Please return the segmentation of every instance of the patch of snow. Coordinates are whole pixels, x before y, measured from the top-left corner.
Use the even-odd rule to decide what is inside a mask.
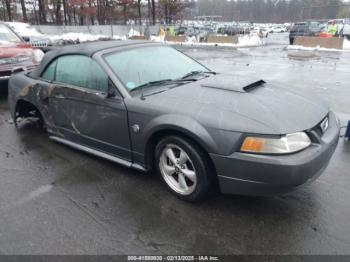
[[[350,47],[349,43],[346,43],[345,41],[350,42],[350,41],[346,40],[345,40],[343,46],[343,49],[339,49],[323,48],[319,47],[321,46],[313,47],[306,47],[298,45],[289,45],[287,48],[287,50],[296,50],[313,51],[317,51],[334,52],[348,52],[350,51]]]
[[[150,38],[151,41],[158,42],[164,42],[164,36],[162,36],[156,35],[158,36],[154,35],[151,35]]]
[[[256,35],[245,35],[243,36],[239,36],[239,39],[238,44],[224,43],[213,43],[199,42],[196,37],[188,37],[186,41],[187,42],[169,42],[165,41],[159,37],[151,37],[151,40],[159,42],[164,42],[170,44],[184,45],[197,46],[211,46],[232,47],[248,47],[261,46],[265,44],[263,40],[259,37]]]
[[[69,41],[77,41],[84,42],[91,41],[95,41],[104,37],[106,36],[101,35],[96,35],[81,33],[66,33],[66,34],[50,36],[50,40],[53,42],[56,42],[60,40]]]
[[[263,40],[258,36],[256,35],[244,35],[239,37],[239,41],[238,46],[259,46],[264,44]]]
[[[346,50],[350,50],[350,41],[346,39],[345,38],[343,45],[343,49]]]
[[[43,34],[39,32],[33,27],[26,23],[18,22],[6,22],[6,24],[10,26],[15,32],[21,36],[37,36],[41,37],[44,36]]]
[[[50,36],[50,38],[51,42],[56,43],[63,41],[83,42],[95,41],[103,39],[125,40],[126,40],[126,36],[120,36],[116,35],[111,38],[110,36],[94,34],[79,33],[75,33],[71,32],[72,33],[68,33],[60,35],[56,35]]]
[[[112,38],[114,40],[126,40],[129,39],[125,36],[114,35]]]
[[[141,33],[138,31],[132,28],[131,28],[128,34],[128,36],[129,38],[135,36],[141,36]]]
[[[44,52],[39,49],[36,49],[32,52],[34,53],[34,57],[35,61],[40,62],[41,62],[41,61],[44,56]]]
[[[239,40],[238,44],[222,43],[211,43],[199,42],[198,37],[187,37],[187,41],[182,43],[174,42],[169,42],[165,41],[164,36],[153,35],[149,36],[151,41],[172,44],[186,45],[193,46],[211,46],[234,47],[248,47],[261,46],[265,44],[266,37],[262,39],[256,35],[247,35],[239,36]],[[126,40],[129,38],[135,36],[141,36],[142,34],[138,31],[132,28],[131,28],[127,35],[123,36],[116,35],[112,37],[105,35],[92,34],[82,33],[74,33],[72,32],[60,35],[56,35],[50,36],[50,39],[53,44],[57,44],[62,41],[77,42],[83,42],[96,41],[104,39]]]

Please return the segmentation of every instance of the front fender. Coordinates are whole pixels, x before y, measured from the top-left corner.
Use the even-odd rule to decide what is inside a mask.
[[[169,132],[175,132],[183,134],[195,141],[205,149],[209,153],[224,155],[229,155],[235,148],[241,137],[241,133],[226,131],[218,129],[208,128],[204,126],[194,119],[187,116],[174,114],[166,114],[150,119],[144,119],[143,125],[140,125],[140,133],[135,133],[131,127],[130,134],[134,156],[134,161],[143,164],[148,144],[154,135]],[[130,126],[134,124],[131,119]]]
[[[207,130],[199,123],[193,119],[189,117],[185,116],[171,114],[167,114],[156,118],[151,121],[144,127],[143,140],[148,141],[152,135],[160,131],[171,131],[171,130],[180,132],[190,137],[202,146],[206,151],[211,152],[217,151],[218,147],[216,143]]]

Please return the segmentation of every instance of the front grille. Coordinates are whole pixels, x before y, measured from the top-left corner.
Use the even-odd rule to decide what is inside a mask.
[[[31,41],[30,44],[34,47],[47,47],[48,45],[48,41],[44,41],[45,40],[41,41]]]
[[[326,117],[322,119],[322,121],[313,128],[310,130],[316,132],[319,137],[322,137],[327,130],[328,130],[329,120],[329,116],[327,115]],[[327,123],[326,128],[324,125],[325,121],[328,121],[328,125]]]

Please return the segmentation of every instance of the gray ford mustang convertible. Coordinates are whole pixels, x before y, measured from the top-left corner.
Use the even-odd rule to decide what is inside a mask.
[[[327,105],[312,95],[260,80],[216,73],[171,47],[143,41],[109,41],[69,46],[47,53],[39,66],[33,72],[16,74],[9,80],[9,102],[13,119],[17,127],[19,118],[37,117],[41,120],[51,139],[72,147],[138,170],[147,171],[155,168],[168,189],[183,200],[198,201],[219,189],[224,193],[251,195],[267,195],[284,193],[316,179],[327,166],[338,142],[339,124],[334,114]]]

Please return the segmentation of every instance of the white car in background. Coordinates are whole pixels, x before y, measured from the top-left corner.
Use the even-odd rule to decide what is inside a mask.
[[[34,47],[40,48],[43,49],[47,48],[50,44],[50,40],[48,37],[41,33],[37,31],[37,29],[26,23],[18,22],[6,22],[7,25],[21,37],[25,41],[29,43]]]
[[[274,27],[270,28],[270,31],[268,32],[273,33],[282,33],[287,32],[287,29],[284,27],[280,26],[278,27]]]

